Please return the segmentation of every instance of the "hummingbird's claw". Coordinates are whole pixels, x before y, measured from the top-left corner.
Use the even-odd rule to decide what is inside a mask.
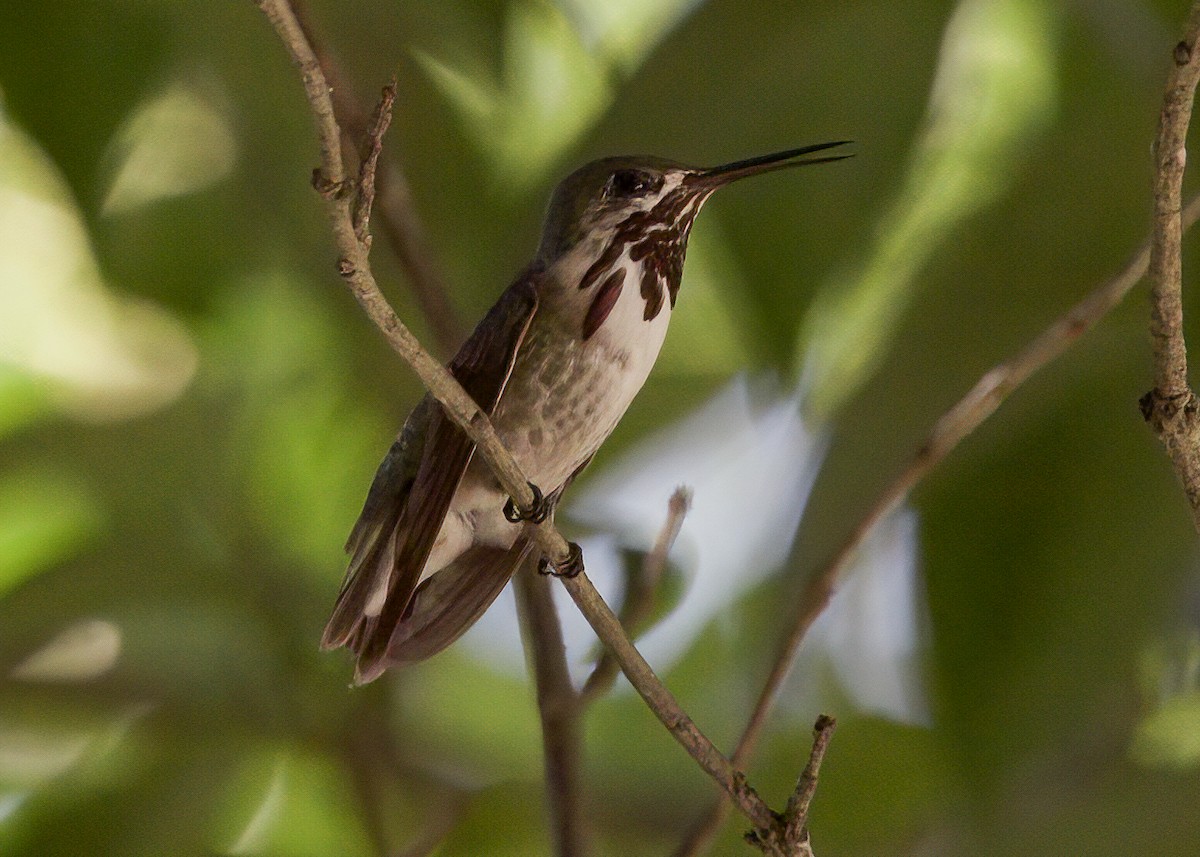
[[[536,524],[540,524],[548,518],[552,507],[551,503],[546,500],[541,490],[531,482],[527,482],[534,496],[532,504],[528,509],[520,509],[511,497],[506,501],[503,511],[505,518],[512,523],[520,523],[524,522]]]
[[[538,574],[560,577],[571,578],[575,577],[584,570],[583,556],[580,546],[574,542],[568,542],[569,553],[566,559],[560,563],[555,563],[547,557],[542,557],[539,562],[538,569]]]

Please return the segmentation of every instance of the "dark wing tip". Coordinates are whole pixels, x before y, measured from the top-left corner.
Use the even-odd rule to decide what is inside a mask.
[[[382,675],[390,665],[385,652],[384,656],[367,659],[360,657],[356,665],[353,681],[353,686],[361,686],[371,683]]]

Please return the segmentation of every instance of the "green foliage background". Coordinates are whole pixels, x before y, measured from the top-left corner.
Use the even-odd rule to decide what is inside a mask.
[[[457,650],[364,689],[348,691],[349,664],[315,647],[344,566],[340,550],[377,461],[420,389],[338,284],[324,214],[307,181],[317,153],[297,74],[253,2],[64,2],[0,8],[0,855],[393,854],[440,830],[439,855],[547,854],[536,712],[526,683],[492,673]],[[739,371],[809,374],[812,415],[833,437],[791,564],[728,611],[665,678],[700,725],[723,746],[737,734],[770,656],[784,596],[828,555],[949,405],[979,377],[1124,263],[1147,231],[1152,137],[1167,63],[1187,9],[1180,2],[660,2],[342,1],[311,4],[316,27],[368,101],[394,70],[400,94],[387,152],[402,164],[463,318],[478,318],[533,250],[545,195],[559,176],[590,156],[641,151],[707,164],[827,139],[855,139],[858,157],[844,164],[743,184],[716,197],[698,223],[677,319],[659,368],[598,461],[698,405]],[[1018,393],[918,490],[933,726],[919,729],[844,710],[811,822],[818,854],[1192,854],[1200,837],[1200,679],[1195,541],[1181,494],[1135,403],[1151,382],[1142,291]],[[666,854],[714,790],[642,706],[625,694],[600,703],[587,718],[588,809],[604,854]],[[778,715],[750,777],[779,805],[806,756],[811,714]],[[383,240],[374,255],[382,283],[419,336],[428,330]],[[91,657],[34,670],[28,657],[70,627]],[[742,853],[735,818],[717,853]]]

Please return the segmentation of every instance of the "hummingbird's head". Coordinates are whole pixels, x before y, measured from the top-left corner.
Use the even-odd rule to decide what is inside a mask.
[[[849,155],[830,155],[804,160],[802,156],[844,144],[834,141],[708,168],[696,168],[654,157],[619,157],[597,160],[578,169],[557,186],[549,206],[536,263],[545,270],[555,269],[558,282],[576,284],[578,289],[569,289],[578,305],[587,307],[582,332],[585,341],[603,326],[628,280],[635,283],[645,304],[642,320],[654,321],[669,300],[673,309],[681,282],[687,242],[692,222],[706,199],[719,188],[738,179],[774,170],[841,159]]]
[[[588,237],[607,247],[615,235],[633,243],[653,232],[671,233],[685,243],[691,222],[703,203],[715,190],[738,179],[773,170],[843,159],[848,154],[802,159],[804,155],[843,145],[846,141],[814,145],[709,168],[699,168],[652,156],[617,156],[593,161],[577,169],[558,184],[549,203],[537,257],[546,266]]]
[[[648,156],[618,156],[593,161],[577,169],[560,182],[553,193],[547,211],[537,258],[548,264],[575,246],[585,237],[603,240],[635,214],[647,215],[667,194],[677,190],[682,178],[690,170],[686,165]]]

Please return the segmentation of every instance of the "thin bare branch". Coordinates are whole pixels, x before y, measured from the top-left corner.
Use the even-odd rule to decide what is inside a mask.
[[[258,5],[270,21],[292,56],[293,61],[300,70],[310,107],[316,124],[322,163],[327,181],[335,185],[341,185],[345,178],[342,156],[340,131],[332,104],[328,95],[328,85],[320,65],[289,3],[270,0],[258,0]]]
[[[322,182],[334,239],[339,252],[338,271],[368,315],[385,336],[393,349],[412,367],[428,391],[438,400],[447,416],[476,444],[476,449],[520,508],[532,507],[535,497],[524,475],[499,438],[489,419],[444,367],[424,350],[387,302],[377,286],[370,267],[367,244],[358,240],[354,230],[350,194],[346,193],[340,137],[327,84],[316,57],[287,0],[256,0],[273,24],[304,76],[306,89],[317,125],[322,157]],[[661,722],[712,778],[727,791],[756,828],[775,829],[780,821],[747,782],[690,719],[628,639],[618,620],[583,572],[561,580],[605,646],[613,650],[627,677]],[[570,546],[550,521],[528,526],[543,556],[562,566],[571,558]]]
[[[651,611],[655,594],[664,573],[669,554],[678,536],[691,503],[692,495],[690,489],[682,486],[674,491],[668,502],[668,514],[654,544],[637,570],[629,575],[626,593],[618,616],[629,638],[636,640],[642,631]],[[610,690],[620,667],[611,651],[605,648],[580,692],[583,704],[589,704]]]
[[[836,720],[826,715],[820,715],[814,726],[814,740],[808,761],[789,800],[780,826],[772,831],[756,831],[746,834],[746,840],[768,855],[780,857],[814,857],[810,842],[808,826],[809,809],[817,787],[820,767],[836,727]]]
[[[376,854],[385,857],[391,853],[382,806],[381,767],[391,761],[394,754],[386,728],[386,721],[390,700],[377,692],[369,691],[356,700],[356,705],[339,733],[339,746],[356,793],[365,830]]]
[[[535,680],[538,708],[542,726],[547,803],[554,840],[554,854],[560,857],[581,857],[592,852],[584,822],[581,779],[582,749],[580,722],[580,699],[571,682],[559,618],[548,580],[536,572],[536,563],[527,562],[515,577],[514,584],[530,668]]]
[[[730,761],[739,769],[745,770],[761,736],[777,694],[788,673],[800,644],[814,621],[828,605],[844,573],[873,529],[902,503],[916,485],[966,437],[997,410],[1006,398],[1032,375],[1062,354],[1084,333],[1111,311],[1148,272],[1152,239],[1146,240],[1123,270],[1076,303],[1015,356],[987,372],[964,397],[939,418],[929,436],[901,473],[885,488],[827,563],[807,582],[792,621],[781,639],[772,666]],[[704,852],[726,820],[730,806],[723,795],[697,822],[673,857],[694,857]],[[1192,199],[1183,211],[1183,225],[1189,229],[1200,217],[1200,194]]]
[[[1182,233],[1180,215],[1182,181],[1186,163],[1186,141],[1197,83],[1200,79],[1200,51],[1195,50],[1197,35],[1200,31],[1200,2],[1193,6],[1184,37],[1174,48],[1172,68],[1169,72],[1154,152],[1156,165],[1154,184],[1154,229],[1151,256],[1153,310],[1151,331],[1154,342],[1155,362],[1155,385],[1162,395],[1172,396],[1188,392],[1186,352],[1182,331],[1182,277],[1180,246]]]
[[[423,316],[428,325],[440,355],[449,358],[466,338],[469,329],[463,325],[460,314],[450,299],[450,290],[433,259],[433,250],[417,215],[412,193],[406,177],[393,161],[385,159],[380,164],[379,228],[404,269]]]
[[[1194,525],[1200,531],[1200,406],[1188,382],[1186,348],[1183,332],[1181,191],[1186,162],[1186,141],[1197,84],[1200,80],[1200,1],[1192,6],[1184,37],[1174,48],[1155,145],[1154,226],[1150,265],[1152,280],[1151,332],[1155,369],[1155,387],[1141,399],[1143,412],[1165,446],[1183,486],[1192,511]]]
[[[377,683],[362,688],[354,694],[344,720],[330,725],[332,744],[339,749],[356,792],[365,829],[375,853],[382,857],[427,857],[436,851],[448,833],[461,817],[468,804],[470,792],[440,777],[399,753],[392,731],[394,694],[386,687]],[[405,847],[397,851],[389,831],[387,801],[394,792],[393,784],[402,780],[424,796],[425,809],[419,829]]]
[[[404,171],[392,159],[382,158],[377,167],[377,229],[383,233],[401,265],[435,343],[438,356],[449,358],[465,338],[467,331],[449,297],[450,291],[435,262],[432,247],[420,218]],[[291,4],[302,31],[306,36],[329,85],[336,116],[345,134],[359,149],[370,133],[370,118],[354,94],[355,89],[332,54],[315,38],[313,26],[305,5],[294,0]]]

